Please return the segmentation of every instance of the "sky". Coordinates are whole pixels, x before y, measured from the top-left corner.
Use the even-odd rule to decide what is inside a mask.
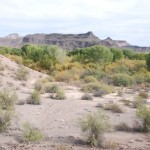
[[[84,33],[91,31],[97,36],[101,39],[106,39],[104,38],[110,37],[115,40],[125,40],[134,45],[145,46],[150,46],[150,0],[0,0],[0,36],[5,36],[11,33],[17,33],[23,36],[27,34],[40,33],[44,33],[48,34],[53,33],[69,33],[73,34]]]

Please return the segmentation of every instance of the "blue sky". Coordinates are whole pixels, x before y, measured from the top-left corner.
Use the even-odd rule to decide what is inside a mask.
[[[5,36],[11,33],[18,33],[21,35],[36,33],[83,33],[91,31],[97,36],[101,39],[106,39],[104,38],[110,37],[117,40],[125,40],[132,44],[137,45],[146,46],[150,46],[150,0],[1,0],[0,9],[0,36]]]

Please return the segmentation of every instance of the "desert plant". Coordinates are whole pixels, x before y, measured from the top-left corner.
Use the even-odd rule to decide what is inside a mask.
[[[88,83],[93,82],[97,82],[97,79],[93,76],[86,76],[84,79],[85,82]]]
[[[136,113],[138,118],[140,118],[141,122],[141,131],[145,132],[149,132],[150,130],[150,110],[144,105],[140,105],[142,106],[139,106]]]
[[[82,118],[80,122],[80,126],[83,133],[85,134],[86,142],[92,146],[94,146],[101,145],[102,139],[103,141],[103,136],[102,136],[104,132],[105,132],[110,128],[110,124],[109,124],[107,116],[101,111],[97,112],[94,112],[87,115]]]
[[[53,93],[51,96],[52,99],[61,100],[67,99],[66,98],[65,93],[63,89],[59,88],[60,89],[55,92],[57,93]]]
[[[82,89],[84,92],[88,92],[92,93],[96,91],[101,90],[105,91],[105,94],[108,94],[113,92],[113,88],[110,86],[106,84],[104,84],[97,82],[93,82],[89,83],[83,86]]]
[[[149,97],[148,93],[142,91],[137,95],[140,97],[146,99]]]
[[[40,94],[40,92],[35,90],[36,91],[33,91],[27,101],[27,104],[31,104],[38,105],[41,103]]]
[[[127,132],[132,130],[130,126],[129,128],[129,125],[127,123],[123,122],[119,123],[119,124],[115,126],[115,129],[118,131],[123,131]]]
[[[125,74],[116,74],[115,76],[114,74],[113,80],[113,84],[116,86],[128,86],[132,84],[132,79],[129,75]]]
[[[16,74],[16,79],[19,80],[27,80],[27,75],[28,77],[29,72],[25,67],[21,66],[21,68],[20,66]]]
[[[99,90],[94,91],[93,96],[97,97],[101,97],[106,94],[106,91],[102,89],[97,89]]]
[[[104,106],[105,111],[106,110],[110,110],[115,113],[123,113],[123,111],[121,107],[119,106],[121,105],[115,104],[108,104]]]
[[[47,93],[56,93],[60,88],[57,84],[53,84],[47,83],[44,85],[44,91]]]
[[[34,85],[34,89],[37,91],[42,91],[43,87],[43,83],[42,82],[38,80],[39,81],[36,81]]]
[[[81,100],[93,100],[93,98],[90,94],[86,93],[81,97]]]
[[[129,106],[133,103],[129,100],[127,99],[122,99],[121,101],[123,102],[125,106]]]
[[[23,141],[28,142],[38,142],[42,141],[43,136],[40,130],[39,129],[34,127],[29,124],[31,123],[26,122],[23,126],[23,136],[22,134]]]
[[[136,98],[135,96],[133,103],[132,101],[133,108],[137,108],[142,105],[146,103],[146,100],[141,97],[137,96]]]
[[[5,90],[7,89],[4,89],[0,91],[0,108],[4,110],[13,109],[14,107],[15,102],[19,99],[18,98],[15,92],[10,92]]]
[[[5,111],[0,109],[0,132],[1,132],[7,128],[10,124],[11,118],[11,113],[10,112],[5,110]]]

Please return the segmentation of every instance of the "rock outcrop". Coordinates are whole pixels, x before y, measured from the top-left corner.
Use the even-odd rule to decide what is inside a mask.
[[[11,34],[5,37],[0,37],[0,46],[1,46],[20,47],[26,44],[46,45],[56,45],[64,49],[69,50],[73,50],[77,48],[81,48],[88,47],[95,45],[104,45],[110,47],[115,47],[123,49],[127,48],[132,49],[139,52],[146,52],[150,51],[150,47],[144,47],[134,46],[125,41],[117,40],[112,40],[109,36],[107,39],[103,40],[100,39],[91,32],[88,32],[84,34],[59,34],[55,33],[51,34],[30,34],[23,37],[15,33],[16,34]]]

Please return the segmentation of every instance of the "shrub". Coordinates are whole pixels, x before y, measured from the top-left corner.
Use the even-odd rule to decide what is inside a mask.
[[[21,66],[18,70],[16,74],[16,79],[19,80],[27,80],[27,75],[28,77],[29,72],[25,67]]]
[[[22,137],[23,135],[23,140],[26,142],[38,142],[42,141],[43,136],[40,130],[34,127],[32,127],[28,122],[24,124],[23,127],[23,133]]]
[[[116,86],[128,86],[132,84],[132,79],[129,75],[125,74],[116,74],[115,76],[114,74],[113,80],[113,84]]]
[[[62,89],[58,89],[60,90],[56,91],[56,93],[55,93],[50,97],[53,99],[59,100],[63,100],[67,98],[66,97],[64,91]]]
[[[53,84],[53,85],[49,83],[48,83],[44,85],[44,91],[47,93],[55,93],[59,90],[59,86],[57,84]]]
[[[86,93],[80,98],[83,100],[93,100],[93,98],[90,94]]]
[[[111,48],[110,50],[113,54],[113,61],[116,61],[122,59],[124,57],[123,52],[122,50],[115,48]]]
[[[106,94],[106,91],[102,89],[97,89],[99,90],[94,91],[93,96],[97,97],[101,97]]]
[[[72,78],[72,76],[70,72],[68,71],[63,71],[56,73],[55,78],[56,81],[63,82],[69,82]]]
[[[148,93],[144,92],[141,91],[138,95],[140,97],[146,99],[149,97]]]
[[[33,92],[27,101],[27,104],[31,104],[38,105],[41,103],[40,94],[40,92],[35,90],[34,92],[33,90]]]
[[[102,138],[103,133],[107,131],[110,127],[110,124],[109,124],[107,116],[102,112],[101,111],[97,112],[91,113],[87,115],[83,118],[81,119],[80,124],[82,132],[85,134],[86,142],[92,146],[94,146],[101,145],[101,144],[103,137]]]
[[[131,127],[127,126],[129,125],[124,122],[121,123],[115,126],[115,129],[118,131],[125,131],[126,132],[131,131]]]
[[[4,130],[10,125],[11,115],[9,111],[4,111],[0,109],[0,132],[2,132]]]
[[[106,110],[110,110],[115,113],[123,113],[123,111],[119,105],[117,104],[109,104],[105,106],[104,109]]]
[[[144,105],[140,106],[139,106],[136,113],[138,118],[140,118],[142,124],[141,127],[141,131],[145,132],[149,132],[150,130],[150,110]]]
[[[106,84],[102,84],[98,82],[93,82],[89,83],[83,86],[82,89],[84,92],[91,92],[91,93],[95,91],[102,90],[103,90],[107,93],[106,94],[112,93],[110,92],[113,92],[113,88],[110,86]]]
[[[4,110],[7,110],[15,108],[14,107],[15,102],[19,99],[18,98],[15,92],[10,92],[6,91],[6,89],[5,89],[1,91],[0,92],[0,108]]]
[[[125,99],[120,100],[126,105],[124,106],[131,106],[129,105],[133,102],[129,101],[131,100]]]
[[[91,76],[86,76],[84,79],[85,82],[88,83],[93,82],[97,82],[97,79],[95,77]]]
[[[146,103],[146,99],[145,101],[142,97],[137,96],[136,98],[135,96],[133,103],[132,101],[133,107],[133,108],[137,108],[142,105]]]
[[[36,91],[42,91],[43,87],[43,83],[42,82],[38,80],[38,81],[35,82],[34,87]]]

